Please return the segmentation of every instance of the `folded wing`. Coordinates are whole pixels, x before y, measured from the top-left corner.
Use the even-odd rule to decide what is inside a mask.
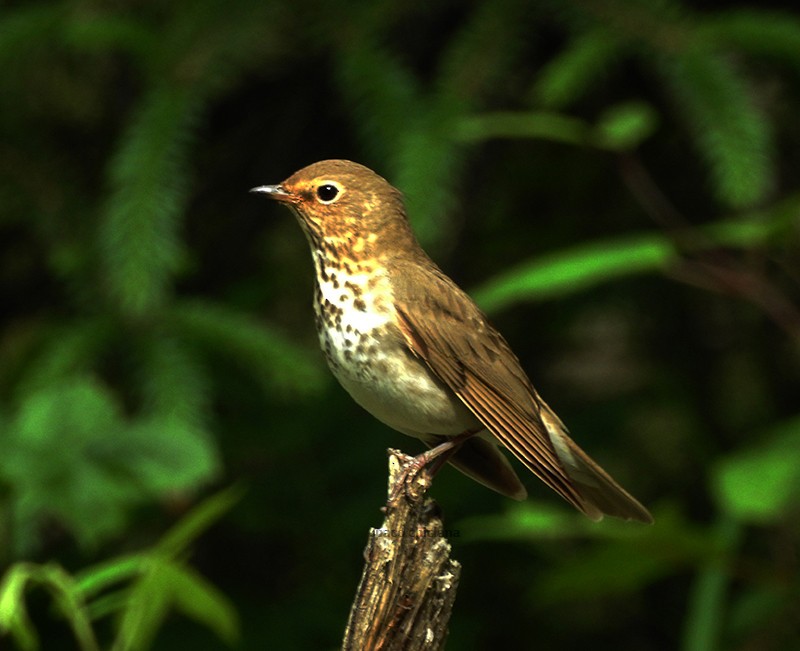
[[[570,503],[589,517],[598,521],[605,514],[636,521],[653,522],[650,513],[572,441],[560,420],[538,395],[506,341],[489,323],[471,299],[435,267],[429,272],[431,285],[446,285],[425,293],[425,304],[413,304],[399,299],[395,304],[404,306],[398,312],[401,333],[412,353],[425,362],[434,374],[447,384],[493,435],[533,473]]]

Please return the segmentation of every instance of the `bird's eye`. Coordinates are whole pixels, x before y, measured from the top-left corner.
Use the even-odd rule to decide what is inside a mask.
[[[330,183],[326,183],[319,186],[316,191],[317,197],[320,202],[324,204],[330,204],[336,200],[340,193],[340,188],[335,185]]]

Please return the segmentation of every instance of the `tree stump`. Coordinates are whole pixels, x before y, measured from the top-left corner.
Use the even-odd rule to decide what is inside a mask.
[[[444,536],[444,531],[437,504],[425,495],[431,483],[426,469],[408,472],[412,458],[397,450],[389,450],[389,498],[382,527],[371,529],[365,553],[365,566],[349,618],[342,647],[343,651],[436,651],[444,648],[451,613],[457,590],[461,567],[457,561],[450,559],[451,546]]]

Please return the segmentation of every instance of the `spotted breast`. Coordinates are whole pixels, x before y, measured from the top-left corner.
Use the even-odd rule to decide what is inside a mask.
[[[431,371],[409,351],[398,328],[391,284],[385,267],[374,260],[357,255],[365,246],[357,239],[327,238],[315,253],[316,285],[314,306],[319,339],[329,367],[339,382],[356,402],[384,423],[406,434],[428,441],[432,435],[451,435],[475,426],[478,421]]]

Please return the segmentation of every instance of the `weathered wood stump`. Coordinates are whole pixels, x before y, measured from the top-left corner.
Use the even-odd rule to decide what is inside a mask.
[[[434,651],[443,649],[460,576],[461,564],[450,558],[451,546],[444,536],[444,531],[437,504],[425,495],[431,483],[427,470],[417,471],[409,466],[413,458],[395,450],[389,450],[389,501],[385,509],[385,518],[381,528],[371,528],[365,554],[365,567],[350,614],[342,647],[343,651]]]

